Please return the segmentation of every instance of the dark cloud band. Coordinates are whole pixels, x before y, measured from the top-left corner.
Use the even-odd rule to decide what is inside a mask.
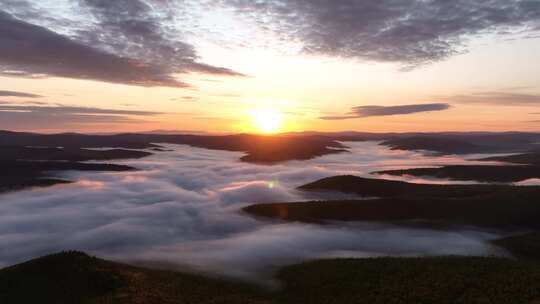
[[[446,97],[442,97],[444,100],[452,103],[475,104],[487,104],[491,105],[514,106],[540,106],[540,94],[531,94],[508,92],[482,92],[478,93],[457,95]]]
[[[398,62],[410,67],[441,60],[466,50],[464,40],[475,34],[511,32],[513,29],[531,33],[538,31],[540,24],[540,2],[527,0],[493,0],[487,1],[453,0],[382,0],[374,1],[352,0],[329,1],[325,0],[262,0],[258,1],[246,0],[222,0],[225,4],[234,6],[238,13],[250,19],[288,41],[298,41],[302,43],[304,52],[334,56],[386,62]]]
[[[141,86],[189,87],[189,85],[175,78],[177,74],[193,72],[226,76],[244,76],[227,68],[217,67],[197,62],[197,58],[192,46],[182,42],[167,40],[158,29],[158,20],[145,20],[151,16],[151,11],[135,11],[142,19],[130,19],[129,15],[116,10],[127,8],[138,1],[119,1],[127,4],[123,6],[110,6],[111,8],[100,10],[94,14],[100,21],[96,28],[88,30],[78,30],[71,36],[62,35],[47,28],[29,23],[0,10],[0,73],[9,76],[34,77],[46,77],[51,76],[91,80]]]
[[[1,90],[0,91],[0,96],[3,97],[15,97],[34,98],[38,98],[43,96],[35,94],[29,93],[15,91]]]
[[[36,129],[57,129],[76,126],[96,124],[115,124],[138,123],[142,122],[141,117],[155,116],[161,114],[158,112],[108,109],[85,107],[59,106],[36,106],[32,105],[20,106],[0,103],[0,128],[19,129],[29,130]]]
[[[398,115],[413,114],[423,112],[440,111],[449,109],[451,105],[444,103],[432,103],[430,104],[414,104],[410,105],[390,106],[373,106],[375,105],[353,107],[351,111],[347,115],[329,116],[323,116],[319,119],[328,120],[338,120],[359,118],[377,116],[385,116]]]

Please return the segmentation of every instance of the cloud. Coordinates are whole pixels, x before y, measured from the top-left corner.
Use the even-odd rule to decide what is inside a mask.
[[[127,110],[121,110],[107,109],[88,107],[62,106],[47,107],[39,106],[24,106],[6,105],[0,104],[0,111],[7,112],[37,112],[51,114],[112,114],[131,115],[146,116],[164,114],[160,112],[145,111]]]
[[[21,92],[4,90],[0,90],[0,96],[3,97],[15,97],[34,98],[38,98],[43,96],[39,95],[38,95],[30,93]]]
[[[237,13],[247,19],[257,23],[263,28],[286,41],[295,41],[301,44],[304,53],[317,54],[382,62],[398,62],[407,67],[413,67],[427,63],[435,62],[466,51],[466,41],[473,36],[487,33],[497,35],[514,31],[529,32],[537,32],[540,25],[540,2],[525,0],[502,0],[480,1],[458,0],[454,1],[438,0],[390,0],[370,1],[348,0],[337,1],[314,0],[284,0],[280,1],[268,0],[255,1],[247,0],[221,0],[224,4],[234,7]]]
[[[78,0],[83,9],[89,9],[90,13],[98,20],[96,27],[84,32],[82,38],[93,44],[101,45],[104,49],[112,49],[124,55],[159,66],[165,66],[178,73],[186,71],[225,76],[246,76],[242,74],[229,69],[197,62],[197,55],[193,46],[178,39],[182,34],[177,31],[171,30],[169,24],[175,16],[172,11],[179,8],[171,2],[160,2],[151,4],[138,0],[118,0],[114,1],[98,0]]]
[[[258,45],[290,50],[300,49],[302,53],[384,62],[398,63],[407,68],[438,61],[467,51],[467,41],[481,35],[533,37],[540,32],[540,2],[527,0],[456,1],[436,0],[389,0],[371,1],[349,0],[335,1],[313,0],[200,0],[172,1],[150,0],[120,0],[114,1],[96,0],[56,1],[52,3],[44,1],[4,0],[3,9],[19,22],[31,24],[100,54],[97,58],[107,55],[114,57],[107,60],[133,63],[120,71],[131,71],[132,76],[127,79],[107,76],[105,72],[87,73],[88,66],[75,68],[69,73],[63,72],[60,76],[148,86],[186,86],[174,75],[192,72],[226,76],[246,76],[234,70],[200,62],[196,46],[217,39],[222,47]],[[26,76],[38,74],[57,75],[50,68],[34,70],[23,64],[23,68],[14,69],[21,64],[12,62],[13,67],[4,71],[11,76],[13,71],[24,71]],[[19,26],[13,24],[8,28],[5,19],[1,24],[3,40]],[[49,57],[49,65],[60,65]],[[143,67],[148,80],[141,76]],[[95,69],[104,70],[104,65],[98,65]],[[65,69],[72,61],[61,65]],[[29,43],[28,48],[39,46]]]
[[[161,86],[186,87],[186,84],[178,81],[171,76],[168,71],[160,67],[150,66],[140,62],[101,51],[79,43],[41,27],[30,24],[14,18],[8,14],[0,12],[0,66],[3,72],[8,71],[10,76],[38,77],[43,76],[51,76],[83,79],[144,86]]]
[[[449,109],[451,105],[444,103],[433,103],[429,104],[418,104],[395,106],[376,106],[372,105],[368,106],[361,106],[353,107],[351,111],[347,115],[329,116],[323,116],[318,118],[325,120],[336,120],[351,119],[368,117],[379,116],[404,115],[409,114],[413,114],[423,112],[440,111]]]
[[[193,102],[198,100],[200,98],[193,96],[180,96],[182,97],[178,97],[170,98],[171,101],[178,101]]]
[[[161,114],[160,112],[125,110],[119,110],[84,107],[78,107],[59,105],[55,106],[19,105],[4,104],[0,103],[0,128],[9,129],[58,129],[73,126],[77,126],[91,124],[112,124],[139,123],[143,121],[139,117],[146,116],[153,116]]]
[[[457,229],[450,231],[406,228],[380,224],[331,224],[322,226],[257,219],[239,212],[242,207],[255,202],[268,202],[312,199],[295,190],[296,186],[324,177],[340,174],[367,174],[372,171],[413,165],[424,166],[449,162],[464,163],[461,158],[454,156],[442,159],[408,151],[388,153],[388,149],[373,142],[351,143],[351,153],[331,155],[307,161],[294,161],[268,166],[238,162],[243,153],[202,149],[178,145],[166,145],[166,150],[147,158],[119,162],[142,169],[134,172],[101,173],[89,172],[70,172],[56,173],[61,177],[79,181],[75,183],[0,195],[0,248],[10,248],[0,251],[0,267],[12,264],[40,255],[66,249],[82,250],[104,257],[126,262],[166,263],[168,269],[185,267],[239,277],[258,278],[266,269],[311,258],[336,257],[340,256],[359,257],[385,255],[491,254],[492,246],[486,241],[498,236],[490,233]]]
[[[156,20],[148,19],[153,14],[140,1],[107,1],[95,6],[94,13],[99,22],[89,29],[72,29],[71,35],[63,35],[44,27],[21,20],[6,12],[0,10],[0,73],[9,76],[32,77],[62,77],[143,86],[189,87],[189,85],[177,79],[176,74],[193,72],[226,76],[244,76],[241,74],[225,68],[199,63],[192,46],[180,41],[167,40],[164,33],[159,32],[159,24]],[[18,15],[26,16],[20,7],[7,7],[16,11]],[[142,18],[133,20],[122,9]],[[135,3],[139,3],[142,8],[134,9]],[[56,27],[65,28],[66,24],[62,23]],[[27,5],[22,7],[28,10]]]
[[[536,106],[540,105],[540,94],[511,93],[511,92],[496,92],[482,92],[478,93],[457,95],[445,97],[440,97],[440,98],[452,103],[475,104],[502,105],[505,106]]]
[[[302,53],[384,62],[398,63],[407,68],[438,61],[467,51],[467,40],[482,35],[509,36],[514,33],[523,37],[532,37],[540,31],[540,2],[527,0],[456,1],[434,0],[389,0],[373,1],[343,0],[338,2],[319,0],[215,0],[162,1],[158,0],[79,0],[73,1],[61,0],[54,3],[43,1],[5,0],[1,21],[2,45],[9,45],[16,41],[14,35],[29,52],[36,56],[38,48],[53,42],[57,49],[71,48],[89,63],[72,66],[76,61],[59,62],[52,54],[46,53],[40,65],[4,59],[4,75],[43,75],[79,78],[146,86],[163,86],[181,87],[187,84],[176,79],[175,75],[191,72],[225,76],[246,76],[229,68],[211,65],[200,61],[196,47],[216,38],[223,47],[262,44],[286,50],[300,49]],[[115,62],[114,68],[107,69],[103,61]],[[37,44],[38,39],[45,39],[46,44]]]

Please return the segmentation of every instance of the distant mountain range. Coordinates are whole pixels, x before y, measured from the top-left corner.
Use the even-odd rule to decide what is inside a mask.
[[[294,160],[305,160],[329,154],[348,152],[348,147],[342,142],[355,141],[379,141],[392,149],[409,150],[420,150],[443,154],[492,153],[509,153],[524,152],[523,156],[518,156],[505,160],[517,162],[526,160],[530,162],[538,157],[540,134],[517,132],[493,133],[478,132],[464,133],[447,132],[443,133],[383,133],[341,132],[331,133],[311,132],[291,133],[276,135],[260,135],[246,134],[224,135],[158,134],[149,133],[145,134],[131,133],[104,135],[94,135],[74,133],[46,134],[6,131],[0,131],[0,160],[7,175],[0,179],[0,191],[4,191],[38,185],[48,185],[67,182],[56,177],[49,172],[65,170],[131,170],[135,168],[125,166],[85,164],[80,161],[96,160],[100,161],[144,157],[164,151],[160,144],[180,144],[209,149],[244,152],[241,161],[268,165],[279,162]],[[522,177],[536,177],[536,167],[531,166],[519,168],[520,172],[514,171],[510,168],[490,168],[483,166],[478,168],[464,167],[450,172],[448,168],[435,168],[428,172],[422,171],[384,172],[388,174],[426,174],[466,180],[470,178],[472,170],[477,173],[476,179],[483,180],[504,175],[503,181],[513,181]],[[494,170],[506,170],[500,174],[492,174]],[[94,150],[90,148],[102,148],[102,150]],[[136,151],[142,149],[151,151]],[[506,159],[491,159],[502,161]],[[511,171],[515,174],[505,174]]]

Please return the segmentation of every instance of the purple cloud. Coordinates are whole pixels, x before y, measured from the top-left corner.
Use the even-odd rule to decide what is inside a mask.
[[[449,109],[451,106],[445,103],[433,103],[429,104],[417,104],[394,106],[376,106],[374,105],[353,107],[351,111],[345,115],[329,116],[323,116],[318,118],[325,120],[337,120],[361,118],[367,117],[378,116],[385,116],[400,115],[413,114],[423,112],[440,111]]]

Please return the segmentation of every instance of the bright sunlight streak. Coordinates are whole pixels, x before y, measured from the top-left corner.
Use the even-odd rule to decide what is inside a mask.
[[[283,118],[281,113],[274,109],[265,108],[263,109],[253,109],[249,111],[249,112],[252,117],[254,126],[256,130],[262,133],[275,133],[280,130]]]

